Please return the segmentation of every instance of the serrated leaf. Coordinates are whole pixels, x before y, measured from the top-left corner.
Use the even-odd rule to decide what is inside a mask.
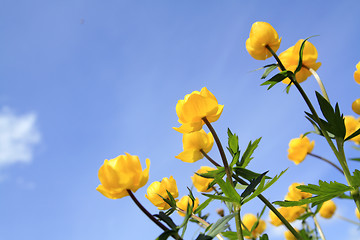
[[[272,64],[264,66],[264,69],[266,66],[266,69],[261,77],[261,79],[265,79],[270,73],[278,67],[278,64]]]
[[[230,167],[234,167],[233,166],[238,164],[239,162],[240,155],[240,151],[236,152],[233,156],[233,158],[230,164]]]
[[[253,199],[259,195],[267,189],[277,181],[287,170],[287,169],[283,171],[278,175],[276,175],[273,179],[269,181],[265,184],[265,178],[262,179],[260,183],[258,188],[254,191],[252,195],[251,195],[243,201],[243,205],[244,204],[249,201]]]
[[[226,182],[220,177],[219,176],[215,176],[215,179],[217,183],[218,184],[225,195],[226,197],[230,198],[232,202],[234,202],[239,203],[241,199],[240,195],[237,192],[233,187],[230,182],[226,181]]]
[[[353,173],[352,179],[353,185],[353,187],[360,187],[360,171],[356,169]]]
[[[337,197],[341,195],[345,192],[353,190],[353,188],[343,184],[336,182],[331,182],[329,183],[319,180],[319,185],[310,184],[306,185],[300,185],[296,187],[302,191],[302,192],[306,192],[314,194],[315,196],[297,201],[279,201],[273,202],[276,204],[283,207],[300,206],[302,205],[311,203],[312,207],[322,203],[333,198]]]
[[[267,90],[271,89],[274,86],[278,83],[285,79],[286,78],[291,74],[293,73],[290,71],[286,70],[284,71],[283,71],[273,76],[273,77],[266,81],[261,84],[261,86],[268,85],[269,85],[268,89]]]
[[[250,183],[246,189],[245,189],[241,195],[242,198],[245,198],[253,192],[258,184],[259,184],[267,173],[269,171],[267,171],[265,172],[259,176],[250,181]]]
[[[257,139],[252,143],[252,141],[250,141],[244,153],[241,158],[239,165],[241,167],[245,168],[253,158],[251,157],[254,151],[258,146],[259,143],[261,139],[261,137]]]
[[[194,212],[194,214],[196,214],[200,212],[209,205],[209,204],[213,199],[211,198],[207,198],[209,199],[206,199],[203,203],[198,206]]]
[[[242,167],[233,167],[233,169],[235,172],[237,176],[247,179],[249,181],[250,181],[255,178],[261,175],[260,173],[256,173],[252,171]],[[271,179],[271,177],[265,176],[266,179]]]
[[[207,233],[208,236],[214,237],[218,234],[222,232],[228,228],[227,224],[236,214],[234,213],[223,217],[218,220],[213,224],[211,226]]]

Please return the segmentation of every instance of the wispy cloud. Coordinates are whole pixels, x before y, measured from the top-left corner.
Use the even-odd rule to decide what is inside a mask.
[[[19,162],[31,162],[33,155],[33,147],[40,142],[41,138],[40,134],[36,126],[36,113],[30,113],[22,115],[16,115],[11,109],[7,107],[3,107],[0,111],[0,167],[12,164]]]

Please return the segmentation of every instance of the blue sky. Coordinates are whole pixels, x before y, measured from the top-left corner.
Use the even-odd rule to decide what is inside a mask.
[[[173,175],[178,183],[180,195],[187,194],[186,186],[192,186],[190,177],[201,165],[209,165],[205,160],[192,164],[184,163],[173,157],[182,151],[181,135],[171,128],[178,126],[175,105],[186,94],[206,86],[225,107],[222,116],[214,125],[225,145],[227,128],[238,134],[243,149],[250,140],[263,137],[250,168],[260,172],[270,170],[269,174],[274,175],[290,166],[288,171],[275,186],[264,194],[271,200],[281,200],[287,192],[287,187],[293,182],[316,183],[318,179],[344,181],[335,169],[309,157],[297,167],[287,159],[287,145],[290,139],[312,129],[303,116],[306,106],[294,88],[288,96],[280,85],[269,91],[259,86],[261,73],[251,71],[274,60],[256,61],[246,52],[245,45],[252,22],[265,21],[271,23],[282,38],[279,53],[294,44],[300,39],[315,35],[321,35],[310,40],[317,48],[322,65],[318,72],[325,85],[332,102],[338,102],[345,115],[353,115],[350,104],[359,97],[360,87],[353,79],[353,73],[360,58],[359,1],[348,1],[341,3],[334,1],[303,1],[298,3],[253,1],[246,2],[238,1],[66,1],[22,0],[16,1],[2,0],[0,11],[0,108],[2,144],[10,147],[0,149],[0,168],[0,238],[6,240],[29,239],[155,239],[161,232],[134,206],[129,198],[114,200],[107,199],[94,189],[99,183],[97,172],[104,159],[110,159],[126,152],[139,156],[144,167],[146,157],[151,160],[149,183]],[[328,239],[354,239],[360,234],[354,226],[336,218],[332,220],[320,220]],[[316,141],[313,153],[335,160],[322,138],[310,134],[309,138]],[[338,214],[355,220],[353,203],[337,200]],[[146,190],[145,186],[135,194],[151,212],[156,213],[156,208],[144,197]],[[314,90],[320,90],[312,77],[302,84],[312,100]],[[243,212],[256,213],[263,206],[257,199],[243,207]],[[271,227],[269,223],[267,231],[275,239],[282,239],[282,229]],[[347,143],[348,157],[358,157],[358,153]],[[214,211],[218,206],[214,203],[210,208],[210,220],[217,219]],[[198,231],[197,226],[191,228],[186,239],[193,239],[192,231]],[[220,158],[215,148],[209,153],[215,158]],[[351,162],[351,169],[358,168],[358,163]],[[178,224],[182,218],[175,216]]]

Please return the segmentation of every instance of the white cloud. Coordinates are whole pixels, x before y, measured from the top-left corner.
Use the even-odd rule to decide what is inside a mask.
[[[19,162],[31,162],[33,154],[33,146],[40,142],[41,138],[40,134],[36,127],[36,113],[30,113],[23,115],[15,115],[10,108],[5,107],[0,110],[0,167],[12,164]]]

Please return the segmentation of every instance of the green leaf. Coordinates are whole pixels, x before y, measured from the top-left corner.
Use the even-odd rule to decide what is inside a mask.
[[[327,131],[342,139],[344,139],[346,132],[343,115],[342,116],[337,102],[335,106],[335,111],[329,102],[319,93],[316,90],[316,96],[321,110],[323,115],[327,121],[327,122],[323,124],[326,131]]]
[[[351,158],[348,160],[356,161],[360,161],[360,158]]]
[[[209,198],[223,201],[228,202],[232,202],[232,199],[231,198],[219,195],[215,195],[202,193],[202,195],[209,197]]]
[[[170,230],[168,231],[166,231],[161,234],[158,238],[155,239],[157,240],[166,240],[173,234],[177,232],[178,231]]]
[[[259,240],[269,240],[269,238],[267,234],[263,234],[262,237],[261,235]]]
[[[164,213],[165,212],[160,211],[159,214],[153,215],[156,217],[157,217],[164,222],[172,229],[176,229],[177,227],[176,225],[170,217]]]
[[[261,84],[261,86],[268,85],[269,85],[268,89],[267,90],[271,89],[274,86],[278,83],[280,82],[292,74],[294,74],[290,71],[286,70],[284,71],[283,71],[275,75],[270,79]]]
[[[226,181],[226,182],[220,177],[219,176],[215,176],[215,179],[217,183],[220,187],[223,192],[226,196],[226,197],[230,198],[232,202],[234,202],[239,203],[241,199],[240,195],[237,192],[233,187],[230,182]]]
[[[287,170],[287,169],[283,171],[278,175],[276,175],[273,179],[269,181],[265,184],[265,178],[262,179],[260,183],[258,188],[254,191],[252,195],[251,195],[243,201],[243,205],[244,204],[249,201],[261,194],[263,192],[276,182]]]
[[[309,217],[312,217],[314,214],[312,212],[308,212],[301,215],[301,216],[297,218],[297,220],[301,220],[301,221],[305,220]]]
[[[200,212],[206,207],[207,207],[212,200],[214,199],[210,198],[207,198],[209,199],[206,199],[203,203],[198,206],[194,212],[194,214],[196,214]]]
[[[359,135],[360,133],[360,127],[359,129],[346,138],[344,141],[350,140],[350,139]]]
[[[306,41],[311,38],[316,36],[314,35],[315,36],[311,36],[305,39],[302,43],[300,47],[299,54],[299,58],[298,65],[295,71],[294,70],[294,74],[295,74],[301,70],[302,66],[303,52],[305,45]]]
[[[264,66],[264,69],[266,66],[266,69],[261,77],[261,79],[265,79],[270,73],[278,67],[278,64],[272,64]]]
[[[215,178],[215,176],[219,176],[222,177],[226,174],[225,173],[224,167],[218,167],[218,169],[206,172],[207,173],[195,173],[196,175],[206,178]]]
[[[231,130],[228,127],[228,144],[230,152],[232,155],[232,156],[237,152],[239,151],[238,136],[236,134],[232,134]]]
[[[304,199],[297,201],[279,201],[273,202],[276,204],[283,207],[300,206],[304,204],[308,204],[311,203],[312,207],[322,203],[333,198],[337,197],[341,195],[345,192],[353,190],[353,188],[343,184],[336,182],[331,182],[329,183],[319,180],[319,185],[310,184],[297,186],[297,188],[304,192],[312,193],[314,196],[310,198]]]
[[[246,189],[245,189],[241,195],[242,198],[245,198],[253,192],[258,184],[262,181],[263,177],[269,172],[267,171],[265,172],[259,176],[250,181],[250,183]]]
[[[360,187],[360,171],[356,169],[353,173],[352,180],[354,185],[352,186],[354,187],[358,187],[356,188]]]
[[[195,239],[198,240],[210,240],[214,238],[207,235],[201,234]]]
[[[255,140],[253,143],[250,141],[247,147],[247,148],[241,158],[241,160],[239,166],[245,168],[253,158],[252,155],[254,151],[258,146],[259,143],[261,139],[261,136],[260,138]]]
[[[233,169],[235,172],[237,176],[247,179],[249,181],[250,181],[255,178],[261,175],[260,173],[256,173],[250,170],[246,169],[242,167],[234,167]],[[271,179],[271,177],[265,176],[266,179]]]
[[[211,226],[207,233],[208,236],[214,237],[218,234],[222,232],[227,229],[228,225],[227,224],[236,214],[234,213],[223,217],[218,220],[213,224]]]
[[[237,233],[235,232],[229,231],[225,231],[227,232],[222,232],[222,235],[230,240],[238,240]]]

